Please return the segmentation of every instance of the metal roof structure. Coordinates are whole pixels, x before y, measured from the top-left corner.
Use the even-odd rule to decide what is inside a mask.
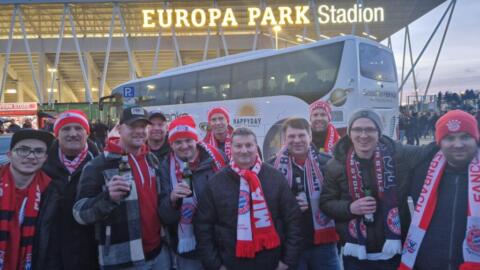
[[[106,95],[115,86],[131,79],[145,77],[173,67],[246,51],[275,48],[273,25],[262,26],[257,18],[254,26],[248,25],[249,18],[248,7],[256,7],[263,11],[268,8],[308,6],[310,11],[305,14],[310,20],[310,24],[285,24],[277,34],[280,48],[345,34],[353,34],[382,41],[444,2],[446,0],[404,0],[400,1],[380,0],[306,0],[299,1],[285,0],[270,1],[266,0],[162,1],[144,1],[122,0],[113,1],[95,0],[76,1],[50,0],[2,0],[0,4],[0,72],[2,83],[2,102],[36,101],[42,103],[57,101],[66,102],[96,101],[102,93]],[[143,26],[145,22],[143,10],[182,9],[189,11],[208,8],[233,9],[238,26],[193,27],[149,28]],[[382,7],[384,11],[384,22],[360,23],[318,23],[318,5],[332,6],[347,9],[356,5],[362,7]]]

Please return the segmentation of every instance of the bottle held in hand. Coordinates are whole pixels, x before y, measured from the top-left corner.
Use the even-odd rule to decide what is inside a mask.
[[[369,224],[375,223],[374,222],[374,213],[370,213],[372,214],[365,214],[364,217],[364,223]],[[363,192],[364,190],[365,197],[372,196],[372,192],[370,188],[364,188]]]
[[[183,182],[187,184],[192,192],[186,197],[190,197],[193,196],[193,185],[192,181],[193,177],[192,178],[193,174],[189,166],[189,162],[185,160],[184,165],[182,172]]]
[[[133,178],[131,168],[128,161],[128,155],[125,153],[123,153],[119,165],[119,175],[123,177],[124,181],[125,181],[129,184],[130,188],[130,189],[124,198],[127,198],[130,194],[131,189],[132,185]]]

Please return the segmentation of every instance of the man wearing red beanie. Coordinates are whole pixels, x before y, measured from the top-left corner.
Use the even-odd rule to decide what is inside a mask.
[[[74,219],[72,215],[72,210],[75,200],[77,192],[77,188],[81,173],[86,164],[99,154],[99,152],[95,144],[87,139],[90,132],[89,122],[87,116],[81,110],[68,110],[59,114],[54,124],[54,131],[56,139],[53,144],[48,154],[48,158],[42,169],[51,177],[58,188],[61,197],[56,214],[56,224],[52,225],[57,229],[52,233],[51,242],[56,243],[50,247],[51,257],[63,269],[93,269],[98,268],[96,245],[94,234],[94,226],[86,226],[78,224]]]
[[[412,186],[410,192],[416,204],[413,211],[411,224],[405,242],[400,269],[415,269],[419,270],[434,269],[458,269],[463,270],[480,269],[480,215],[480,159],[478,123],[474,117],[462,110],[453,110],[444,115],[437,121],[435,134],[437,147],[431,150],[430,158],[416,168],[413,172]]]
[[[192,220],[197,208],[197,201],[204,190],[208,179],[212,178],[213,174],[225,166],[225,157],[214,147],[198,140],[198,136],[194,119],[188,115],[184,115],[173,120],[170,124],[168,129],[169,135],[168,140],[172,150],[160,167],[161,190],[160,199],[160,216],[162,220],[168,227],[168,231],[170,235],[172,249],[178,254],[177,261],[177,270],[188,270],[203,269],[197,250],[197,243],[194,231]]]
[[[333,148],[334,146],[340,138],[340,137],[336,129],[331,122],[332,118],[331,113],[331,107],[326,101],[318,100],[311,104],[309,108],[310,120],[312,132],[312,141],[317,148],[320,152],[324,152],[331,155],[333,152]]]
[[[208,113],[208,118],[209,130],[203,140],[206,143],[211,145],[224,151],[228,158],[231,159],[231,136],[233,132],[233,128],[230,124],[230,118],[229,113],[227,109],[223,107],[213,107]]]

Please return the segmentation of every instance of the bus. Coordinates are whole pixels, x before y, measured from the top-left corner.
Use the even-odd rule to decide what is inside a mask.
[[[201,138],[208,130],[207,113],[210,108],[217,106],[224,106],[230,111],[232,127],[250,127],[257,135],[258,142],[265,157],[269,157],[277,151],[281,145],[280,128],[283,121],[290,117],[301,117],[309,120],[308,105],[320,99],[330,102],[332,109],[332,123],[345,135],[348,117],[359,108],[371,108],[382,116],[385,135],[395,138],[399,107],[397,95],[397,78],[395,62],[391,49],[375,41],[351,35],[346,35],[278,50],[261,50],[237,54],[170,69],[156,75],[126,82],[113,89],[111,96],[102,98],[100,105],[105,118],[115,122],[125,106],[140,105],[149,110],[160,110],[165,113],[169,121],[184,114],[190,114],[195,118]]]

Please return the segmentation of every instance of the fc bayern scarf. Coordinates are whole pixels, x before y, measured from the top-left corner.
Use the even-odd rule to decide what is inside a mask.
[[[256,253],[264,249],[272,249],[280,246],[280,240],[273,223],[272,217],[267,205],[258,175],[262,165],[260,158],[258,154],[255,163],[251,170],[241,169],[238,166],[232,159],[230,165],[233,171],[237,173],[240,177],[240,182],[238,208],[236,252],[236,257],[249,258],[254,258]]]
[[[227,131],[227,135],[225,141],[224,151],[229,160],[231,159],[232,151],[232,137],[233,129],[229,124]],[[208,144],[217,148],[218,148],[218,143],[212,131],[208,131],[203,141]]]
[[[196,246],[196,240],[194,235],[194,231],[192,223],[192,219],[195,213],[197,206],[197,195],[193,189],[193,196],[183,198],[182,203],[180,217],[180,221],[178,225],[178,240],[179,238],[178,249],[178,253],[185,253],[194,250]],[[174,187],[183,181],[182,171],[184,167],[184,162],[181,160],[172,152],[170,155],[170,176],[172,187]],[[213,171],[217,171],[225,166],[225,162],[221,154],[213,147],[207,144],[198,141],[197,145],[206,151],[213,160]]]
[[[374,153],[374,165],[375,177],[380,203],[383,207],[376,209],[384,209],[379,217],[383,218],[384,226],[384,231],[386,240],[382,249],[382,253],[394,255],[401,253],[401,229],[397,198],[395,174],[395,166],[392,154],[385,144],[379,143]],[[348,225],[348,231],[344,251],[344,255],[350,255],[362,260],[367,259],[366,246],[366,241],[367,237],[366,226],[363,220],[363,216],[351,220]],[[350,193],[354,201],[359,199],[365,196],[363,186],[360,164],[355,155],[352,147],[348,152],[346,163],[346,168]]]
[[[418,252],[435,210],[438,197],[438,189],[446,164],[446,158],[440,150],[431,161],[425,181],[423,185],[421,194],[422,200],[418,199],[403,249],[401,263],[399,270],[404,270],[413,269]],[[469,270],[480,269],[480,243],[478,240],[480,233],[480,207],[478,185],[480,181],[480,151],[478,151],[475,157],[470,163],[468,167],[468,201],[467,224],[465,240],[463,242],[463,251],[464,263],[460,265],[460,270]]]
[[[337,131],[333,124],[329,123],[327,129],[327,133],[326,140],[324,146],[324,152],[329,154],[332,155],[333,153],[335,143],[339,140],[340,136]]]
[[[314,149],[314,147],[310,146],[304,168],[305,172],[309,195],[308,197],[310,206],[314,228],[314,244],[323,244],[335,242],[339,240],[338,236],[335,230],[335,224],[333,220],[328,217],[320,210],[319,205],[321,190],[324,183],[324,178],[319,166],[318,156]],[[277,155],[274,165],[286,178],[290,187],[292,187],[293,181],[292,159],[286,146],[284,146]]]
[[[79,166],[80,166],[87,156],[88,152],[88,146],[86,143],[85,147],[79,155],[72,160],[69,160],[61,150],[59,146],[58,153],[60,160],[64,165],[71,175]]]
[[[27,195],[22,204],[19,213],[15,213],[16,196],[15,193],[16,186],[8,164],[0,169],[0,215],[8,218],[0,221],[0,235],[6,235],[0,239],[0,259],[2,263],[0,265],[0,270],[9,266],[3,264],[17,257],[16,269],[29,270],[32,265],[32,253],[33,239],[36,230],[35,226],[40,208],[41,195],[48,186],[52,179],[42,171],[38,171],[35,175],[32,181],[27,188]],[[17,254],[8,254],[10,242],[12,230],[11,229],[14,223],[13,219],[18,219],[20,226],[20,248]],[[5,256],[11,257],[8,260]]]

